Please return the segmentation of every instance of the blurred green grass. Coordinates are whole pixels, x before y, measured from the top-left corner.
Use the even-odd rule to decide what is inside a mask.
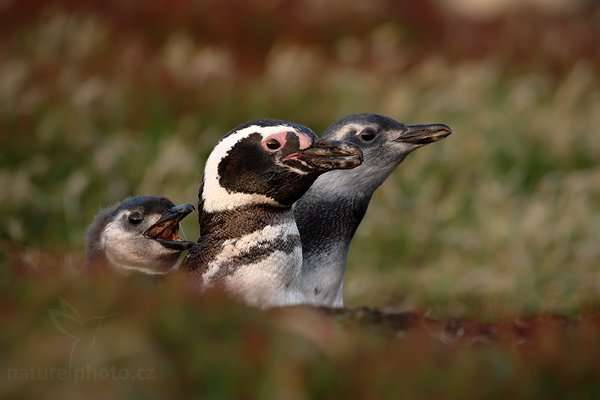
[[[54,12],[43,13],[33,24],[25,24],[6,38],[0,69],[1,140],[0,173],[1,213],[7,217],[0,229],[0,240],[21,243],[35,248],[80,251],[85,229],[100,207],[137,193],[166,194],[176,202],[196,202],[203,162],[219,137],[232,127],[250,118],[275,117],[301,122],[319,132],[336,119],[353,112],[379,112],[412,123],[442,122],[450,125],[455,133],[445,141],[419,150],[405,161],[375,196],[351,249],[346,287],[348,303],[411,307],[425,305],[443,309],[468,296],[511,310],[576,310],[582,300],[596,298],[600,289],[598,233],[600,139],[594,133],[600,121],[598,81],[594,60],[577,60],[558,78],[551,69],[505,72],[500,54],[477,60],[449,61],[431,54],[415,68],[397,70],[405,61],[393,25],[374,26],[370,37],[341,39],[333,54],[303,43],[276,43],[266,56],[264,68],[259,74],[243,75],[228,47],[204,45],[184,30],[173,31],[162,44],[150,46],[137,36],[116,31],[100,15]],[[364,65],[358,61],[384,49],[390,59]],[[191,239],[199,234],[193,217],[183,227]]]
[[[54,1],[36,11],[0,12],[0,216],[1,307],[7,328],[1,333],[2,366],[65,366],[69,343],[49,322],[46,313],[65,297],[87,316],[122,311],[123,317],[107,323],[98,340],[119,342],[102,348],[108,358],[93,365],[153,366],[159,378],[146,386],[122,382],[87,382],[75,390],[74,399],[92,387],[102,396],[161,397],[155,393],[196,393],[209,397],[314,397],[310,396],[391,397],[400,386],[407,397],[551,397],[555,393],[597,397],[598,341],[585,327],[565,339],[548,330],[549,340],[530,354],[505,345],[480,348],[445,346],[421,333],[395,339],[339,325],[312,310],[269,315],[220,299],[196,299],[177,284],[126,287],[114,282],[83,283],[69,275],[79,270],[85,229],[99,209],[132,194],[162,194],[180,202],[196,202],[203,163],[218,139],[232,127],[251,118],[270,117],[294,120],[322,132],[331,122],[353,112],[377,112],[411,123],[443,122],[455,132],[445,141],[415,151],[377,192],[351,247],[344,295],[349,306],[369,305],[391,310],[420,310],[423,314],[443,318],[467,317],[495,321],[517,315],[559,313],[573,316],[598,310],[600,295],[600,136],[599,54],[587,35],[598,31],[598,11],[546,20],[535,16],[484,25],[446,17],[422,5],[408,12],[388,6],[357,17],[356,9],[312,5],[324,13],[314,21],[304,14],[276,31],[223,33],[223,27],[207,24],[211,14],[186,14],[186,1],[172,15],[140,6],[139,22],[113,3],[101,10]],[[65,382],[46,382],[38,388],[28,388],[30,380],[8,381],[0,393],[65,396]],[[331,25],[323,16],[334,11],[341,21],[350,14],[361,23]],[[192,216],[183,223],[188,239],[198,237],[196,220]],[[232,25],[253,28],[242,12],[230,15]],[[271,21],[264,8],[251,9],[258,21]],[[471,33],[472,43],[453,31]],[[429,33],[425,21],[438,21]],[[487,382],[485,387],[473,387],[472,382]]]

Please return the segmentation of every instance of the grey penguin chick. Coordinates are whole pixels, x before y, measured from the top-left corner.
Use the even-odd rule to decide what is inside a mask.
[[[86,235],[86,264],[88,268],[97,267],[109,267],[117,271],[127,273],[133,271],[141,272],[147,274],[167,274],[175,269],[179,258],[183,251],[189,249],[195,242],[182,240],[179,235],[179,222],[194,210],[194,206],[189,203],[177,206],[166,197],[146,196],[135,196],[100,211],[88,229]]]
[[[406,125],[386,116],[374,114],[354,114],[345,117],[332,124],[322,137],[329,140],[341,140],[353,143],[360,147],[364,155],[364,160],[361,166],[349,171],[336,171],[320,176],[303,197],[297,203],[294,211],[301,237],[303,249],[303,291],[309,302],[313,304],[337,307],[343,307],[343,279],[350,242],[366,212],[373,193],[405,158],[412,151],[427,144],[441,140],[451,134],[451,128],[442,124],[418,125]]]
[[[362,161],[362,153],[356,145],[319,139],[309,128],[288,121],[264,119],[250,121],[231,130],[214,148],[206,161],[203,180],[199,190],[199,220],[201,236],[197,244],[191,248],[182,265],[191,275],[195,284],[203,290],[212,286],[219,286],[248,304],[261,308],[305,303],[301,282],[302,252],[299,233],[293,215],[292,206],[321,174],[336,169],[357,167]]]

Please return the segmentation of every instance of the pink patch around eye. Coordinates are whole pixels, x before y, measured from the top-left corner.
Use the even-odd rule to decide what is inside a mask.
[[[274,134],[270,135],[262,140],[262,143],[263,147],[270,151],[277,150],[284,147],[286,144],[286,138],[287,132],[281,132]],[[279,144],[280,146],[276,149],[270,149],[267,147],[267,143],[272,140],[276,140]]]
[[[273,151],[273,149],[269,149],[266,144],[271,140],[277,140],[281,146],[279,148],[285,147],[287,140],[286,138],[288,133],[292,133],[296,135],[299,141],[299,149],[302,150],[309,148],[312,144],[312,138],[305,134],[300,132],[290,132],[285,131],[270,135],[263,139],[262,144],[267,150]]]
[[[309,148],[312,144],[312,140],[309,136],[299,132],[295,133],[299,140],[300,146],[299,146],[301,150],[303,150]]]

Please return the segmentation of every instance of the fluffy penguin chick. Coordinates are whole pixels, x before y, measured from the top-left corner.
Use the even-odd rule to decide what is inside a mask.
[[[319,177],[307,192],[295,206],[295,215],[301,237],[303,248],[303,278],[304,293],[310,303],[338,307],[343,307],[342,288],[346,262],[350,242],[364,215],[374,192],[411,151],[428,144],[441,140],[451,134],[450,128],[442,124],[420,125],[406,125],[391,118],[375,114],[355,114],[346,117],[336,122],[327,129],[323,137],[329,140],[341,140],[353,143],[363,149],[364,161],[361,166],[349,171],[334,171]]]
[[[125,272],[136,271],[148,274],[166,274],[175,269],[178,259],[183,251],[190,248],[195,242],[183,241],[179,235],[179,222],[195,209],[190,203],[177,206],[166,197],[142,196],[135,196],[99,212],[88,229],[86,236],[86,263],[89,267],[102,266],[108,266],[118,271]]]
[[[243,299],[247,304],[263,307],[305,303],[301,282],[302,251],[299,233],[293,216],[292,205],[301,197],[320,174],[336,169],[357,167],[362,161],[362,153],[356,145],[319,139],[310,129],[290,122],[270,119],[250,121],[232,130],[217,144],[206,161],[203,180],[199,192],[199,218],[201,237],[182,263],[200,287],[205,288],[215,284],[222,285],[226,290]]]

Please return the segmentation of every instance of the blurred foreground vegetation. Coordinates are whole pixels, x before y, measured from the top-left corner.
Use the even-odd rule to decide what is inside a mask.
[[[307,309],[267,313],[246,309],[219,297],[197,299],[172,282],[158,288],[138,283],[130,291],[113,282],[81,283],[77,278],[85,228],[99,208],[133,194],[164,194],[178,203],[196,201],[203,163],[219,136],[247,119],[266,117],[294,120],[321,132],[336,119],[354,112],[374,112],[412,123],[442,122],[451,126],[455,134],[410,156],[377,192],[352,246],[345,286],[346,303],[352,307],[367,305],[392,310],[417,310],[420,315],[446,319],[462,317],[495,321],[520,315],[595,315],[600,297],[600,91],[599,8],[590,5],[566,14],[517,13],[480,21],[466,19],[428,0],[412,6],[390,1],[358,2],[282,2],[277,8],[266,1],[235,2],[234,9],[214,1],[165,3],[155,0],[133,8],[117,2],[14,2],[0,10],[0,252],[3,320],[0,347],[4,369],[17,365],[65,366],[71,344],[48,318],[49,309],[60,309],[62,297],[84,317],[120,313],[101,324],[96,350],[94,364],[157,368],[157,379],[146,386],[124,381],[87,381],[79,390],[98,385],[98,397],[108,397],[126,388],[136,397],[196,389],[199,394],[276,397],[345,394],[362,398],[390,394],[400,385],[410,397],[553,396],[556,392],[579,398],[598,396],[599,347],[597,325],[592,316],[572,329],[551,327],[533,354],[506,343],[471,347],[458,343],[445,344],[419,330],[414,336],[373,334]],[[11,380],[0,393],[20,393],[32,380]],[[38,388],[64,398],[65,382],[57,380]],[[194,216],[183,222],[188,239],[199,235]],[[29,397],[48,396],[30,388]]]
[[[217,293],[200,296],[187,289],[184,275],[173,275],[164,282],[106,277],[91,279],[38,271],[33,275],[3,275],[0,285],[3,295],[2,316],[9,321],[0,332],[0,396],[7,398],[59,398],[63,399],[158,398],[439,398],[479,399],[484,398],[564,398],[591,399],[600,396],[600,319],[598,314],[584,313],[573,319],[548,315],[535,318],[499,319],[493,324],[472,323],[460,319],[438,320],[419,313],[382,314],[368,309],[351,309],[335,312],[299,307],[261,311],[241,306]]]

